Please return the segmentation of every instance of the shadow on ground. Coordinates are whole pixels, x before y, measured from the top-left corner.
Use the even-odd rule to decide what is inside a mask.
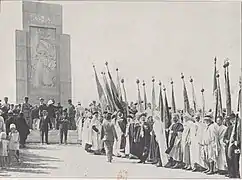
[[[18,163],[14,161],[13,160],[13,164],[8,168],[0,173],[0,177],[7,176],[11,176],[7,173],[15,172],[13,173],[20,173],[17,177],[21,177],[21,173],[42,174],[49,174],[51,170],[57,169],[57,167],[53,166],[51,162],[63,162],[58,158],[47,156],[43,156],[38,154],[38,151],[32,152],[29,150],[34,149],[40,149],[41,152],[41,150],[50,149],[47,147],[42,147],[38,145],[31,145],[31,146],[21,150],[20,156],[21,162],[22,163]]]

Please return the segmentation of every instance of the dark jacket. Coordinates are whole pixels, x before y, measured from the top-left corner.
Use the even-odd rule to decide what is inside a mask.
[[[55,118],[55,114],[56,108],[54,105],[50,104],[47,108],[48,116],[51,118]]]
[[[48,131],[49,128],[52,129],[52,125],[49,117],[47,116],[45,119],[43,116],[40,118],[39,129],[42,131]]]
[[[109,141],[114,141],[114,139],[117,139],[117,134],[113,123],[106,120],[104,120],[102,125],[101,134],[101,139]]]
[[[43,105],[39,105],[39,118],[40,118],[43,110],[47,110],[47,108],[46,104],[41,104]]]
[[[60,125],[59,126],[60,130],[68,130],[69,122],[68,118],[61,118],[59,122]]]

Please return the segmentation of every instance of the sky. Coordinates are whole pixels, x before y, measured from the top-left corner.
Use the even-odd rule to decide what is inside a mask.
[[[158,103],[159,79],[167,87],[169,104],[171,100],[171,91],[170,78],[174,81],[177,108],[183,108],[183,101],[181,72],[184,73],[190,100],[192,100],[189,76],[193,76],[198,105],[201,106],[201,87],[205,88],[205,100],[207,108],[213,108],[213,98],[212,94],[214,59],[215,55],[218,60],[218,68],[221,75],[221,83],[224,105],[225,101],[223,67],[223,63],[226,58],[230,58],[230,72],[233,109],[236,108],[238,89],[238,83],[241,72],[241,7],[239,2],[155,2],[151,3],[139,2],[103,2],[59,1],[49,2],[63,5],[63,33],[71,35],[72,93],[74,102],[81,101],[84,106],[88,105],[91,100],[98,100],[97,91],[92,64],[95,64],[98,74],[105,69],[105,62],[107,61],[116,81],[116,75],[115,68],[119,68],[121,78],[124,78],[128,101],[137,101],[137,92],[136,79],[145,80],[147,86],[146,90],[149,101],[151,99],[152,75],[156,80],[156,98]],[[0,16],[0,69],[2,73],[0,93],[0,100],[5,96],[9,96],[11,102],[15,101],[16,96],[15,53],[15,29],[22,29],[21,1],[3,1]]]

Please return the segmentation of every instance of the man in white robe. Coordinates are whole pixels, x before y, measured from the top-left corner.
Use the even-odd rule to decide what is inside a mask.
[[[93,117],[91,123],[91,134],[92,144],[92,148],[91,148],[95,155],[96,153],[96,155],[100,154],[101,148],[101,135],[100,137],[101,129],[101,124],[98,114],[97,110],[96,112],[93,113]]]
[[[118,112],[116,116],[116,121],[114,117],[113,121],[115,122],[115,129],[117,133],[118,139],[119,140],[115,140],[114,143],[114,155],[118,157],[125,157],[125,154],[120,151],[122,151],[121,147],[121,143],[122,137],[124,134],[120,126],[120,121],[123,121],[123,114],[120,112]]]
[[[218,125],[212,121],[212,117],[210,116],[205,116],[204,120],[207,126],[204,133],[204,140],[205,158],[207,160],[208,168],[204,173],[208,174],[206,175],[210,175],[214,174],[215,163],[218,156],[218,138],[217,134],[218,130]]]
[[[83,107],[82,107],[80,102],[78,102],[78,104],[76,108],[76,123],[78,135],[78,141],[81,145],[82,141],[82,134],[83,124],[82,122],[85,111]]]
[[[199,170],[203,170],[206,166],[205,162],[203,158],[204,158],[204,148],[203,143],[204,133],[206,128],[206,124],[204,123],[202,119],[199,120],[199,122],[197,118],[195,123],[197,126],[197,134],[196,138],[197,136],[198,146],[198,158],[196,163],[197,167],[196,165],[196,170],[193,171],[197,171],[199,168]]]
[[[184,130],[182,134],[181,147],[182,145],[183,162],[185,163],[185,167],[182,169],[190,170],[192,169],[191,164],[191,156],[190,158],[191,150],[191,131],[193,127],[194,129],[194,123],[192,118],[189,114],[185,114],[187,115],[184,115],[184,122],[183,127],[184,125]]]
[[[200,117],[199,114],[196,114],[195,117],[195,122],[193,127],[192,125],[191,132],[191,154],[190,152],[191,157],[191,161],[192,171],[196,171],[197,170],[197,166],[196,165],[199,161],[199,146],[198,142],[199,143],[198,126],[199,126],[198,122],[200,121]]]
[[[217,119],[218,131],[217,133],[218,137],[218,156],[216,161],[217,167],[219,173],[223,173],[226,169],[226,162],[225,147],[225,143],[223,142],[224,136],[227,128],[224,124],[223,126],[223,117],[219,116]]]
[[[82,139],[83,143],[82,144],[86,151],[90,152],[91,149],[90,149],[92,145],[91,133],[92,131],[91,125],[92,115],[88,110],[86,113],[86,118],[84,120],[83,128]]]
[[[158,164],[159,162],[159,160],[162,165],[166,165],[168,162],[168,156],[165,152],[167,148],[166,143],[163,142],[166,142],[165,135],[165,129],[164,122],[161,122],[160,114],[161,113],[156,111],[154,117],[154,121],[153,128],[159,148],[159,152],[160,156],[158,160]],[[160,165],[156,165],[158,166]]]

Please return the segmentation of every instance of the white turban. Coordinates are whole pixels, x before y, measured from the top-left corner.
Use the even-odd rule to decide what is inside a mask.
[[[15,124],[11,124],[10,127],[10,129],[16,129],[16,128]]]

